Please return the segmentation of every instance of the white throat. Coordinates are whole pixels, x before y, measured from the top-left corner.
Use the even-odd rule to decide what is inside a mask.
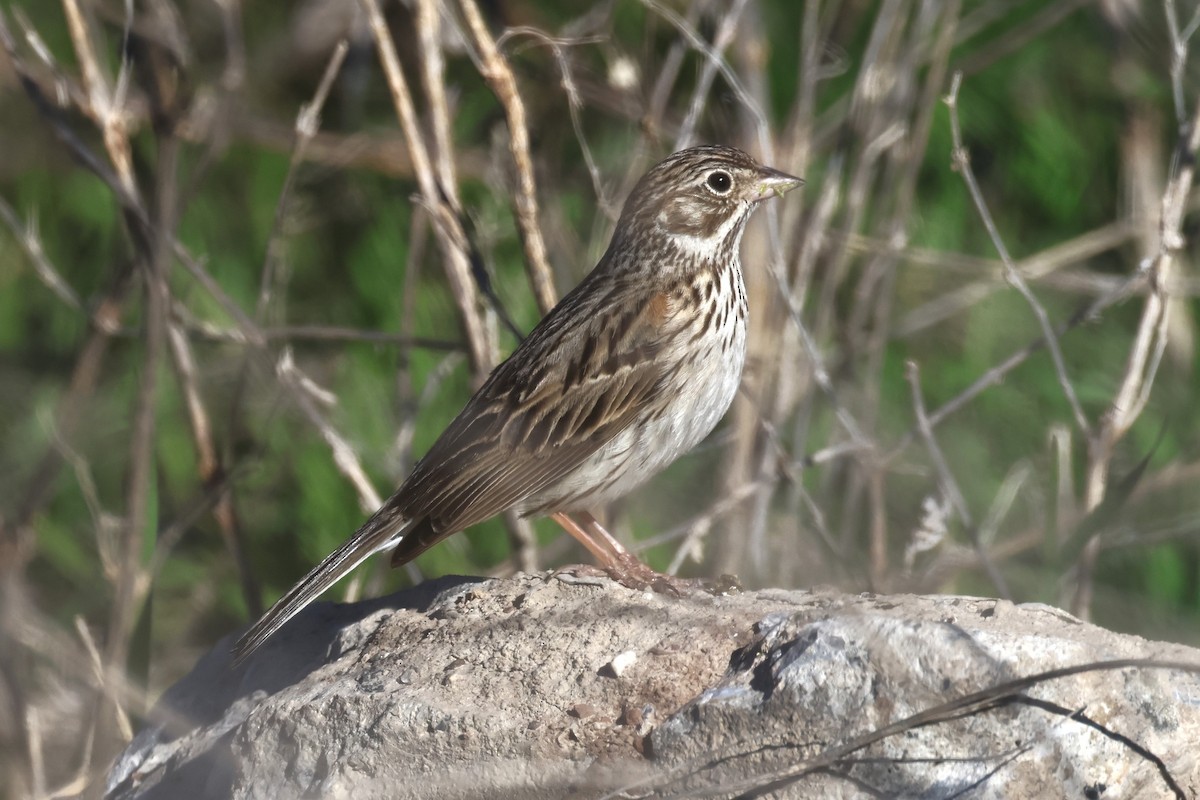
[[[711,257],[715,249],[728,239],[737,229],[744,225],[749,215],[744,212],[732,215],[722,222],[720,226],[709,236],[673,233],[667,231],[665,223],[665,212],[659,214],[657,222],[660,228],[667,234],[669,239],[681,252],[694,257]]]

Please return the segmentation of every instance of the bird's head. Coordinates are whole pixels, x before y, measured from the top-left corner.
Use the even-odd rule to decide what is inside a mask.
[[[763,200],[786,192],[802,184],[801,179],[762,165],[744,152],[735,148],[717,145],[691,147],[673,154],[647,172],[627,199],[618,228],[662,235],[687,250],[703,249],[737,242],[754,207]]]

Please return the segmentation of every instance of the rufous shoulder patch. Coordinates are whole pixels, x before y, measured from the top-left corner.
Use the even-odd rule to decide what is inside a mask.
[[[648,304],[646,312],[649,322],[655,327],[661,327],[665,324],[669,311],[669,295],[665,292],[659,292],[652,296]]]

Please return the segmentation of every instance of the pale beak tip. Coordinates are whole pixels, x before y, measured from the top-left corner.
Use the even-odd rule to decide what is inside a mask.
[[[770,168],[764,167],[761,170],[761,175],[754,201],[760,201],[773,197],[781,197],[789,191],[804,184],[804,179]]]

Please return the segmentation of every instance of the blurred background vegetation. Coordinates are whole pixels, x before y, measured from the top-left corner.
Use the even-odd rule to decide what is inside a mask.
[[[1200,457],[1190,157],[1180,157],[1200,87],[1189,57],[1195,2],[965,0],[958,2],[739,0],[413,1],[382,4],[417,111],[420,138],[439,169],[454,167],[452,194],[478,269],[467,284],[451,282],[435,219],[451,198],[423,196],[362,5],[349,1],[155,0],[116,2],[2,0],[7,55],[0,55],[0,407],[0,748],[11,797],[79,789],[122,744],[142,707],[351,533],[429,446],[493,364],[515,346],[499,308],[524,332],[539,319],[526,244],[513,219],[519,187],[505,98],[484,78],[482,41],[463,22],[476,9],[512,73],[526,115],[540,229],[559,296],[577,282],[602,254],[626,191],[651,164],[690,142],[733,143],[809,183],[753,223],[743,250],[754,323],[744,389],[722,428],[650,486],[606,512],[612,527],[656,567],[693,575],[737,574],[746,587],[832,585],[851,591],[969,593],[1054,604],[1118,630],[1200,644]],[[335,596],[378,594],[433,574],[497,574],[587,560],[552,524],[499,519],[436,546],[405,573],[372,563]],[[293,126],[344,38],[349,45],[301,158]],[[1013,286],[966,182],[973,177],[1035,305]],[[958,71],[957,110],[970,169],[955,161],[948,94]],[[1183,223],[1161,224],[1171,189],[1182,191]],[[1062,367],[1045,347],[1038,309],[1055,331]]]

